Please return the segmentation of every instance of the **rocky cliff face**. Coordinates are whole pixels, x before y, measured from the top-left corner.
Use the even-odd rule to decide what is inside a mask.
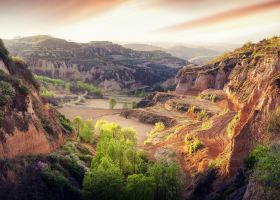
[[[6,158],[10,158],[18,156],[45,153],[49,153],[63,142],[64,137],[72,132],[71,128],[67,126],[68,121],[61,115],[51,108],[39,97],[38,92],[39,86],[33,77],[32,73],[27,69],[27,65],[22,61],[18,59],[9,57],[8,52],[3,45],[2,41],[0,41],[0,142],[0,159]]]
[[[232,52],[225,54],[202,66],[198,66],[190,65],[179,71],[177,78],[178,85],[176,89],[177,93],[201,92],[206,89],[212,88],[224,91],[227,96],[241,113],[240,120],[234,131],[235,132],[229,150],[230,157],[229,168],[229,173],[231,170],[235,171],[241,164],[244,157],[252,146],[257,143],[267,140],[271,140],[265,125],[271,113],[280,104],[279,74],[280,76],[280,37],[274,37],[274,38],[262,41],[256,44],[246,44],[242,47]]]
[[[235,110],[240,113],[238,118],[235,122],[228,144],[220,155],[223,160],[223,164],[221,164],[220,173],[225,177],[232,177],[236,175],[239,168],[243,166],[244,160],[250,150],[258,144],[273,144],[279,142],[279,134],[272,134],[268,132],[268,122],[273,112],[279,107],[280,103],[280,37],[273,38],[264,40],[254,44],[249,43],[238,49],[232,52],[225,54],[202,66],[187,66],[178,73],[177,78],[178,85],[176,91],[183,94],[203,92],[206,89],[216,89],[224,92],[234,106]],[[251,182],[243,199],[262,199],[261,194],[252,195],[255,197],[247,197],[252,194],[252,184]]]
[[[24,58],[34,73],[69,80],[80,80],[92,83],[107,89],[119,90],[123,88],[132,88],[138,85],[146,85],[150,86],[156,83],[162,82],[174,76],[180,68],[187,64],[187,61],[174,57],[169,54],[159,51],[152,52],[138,51],[131,50],[110,42],[92,42],[84,44],[70,42],[60,39],[53,38],[46,36],[33,37],[4,41],[12,55],[17,55]]]

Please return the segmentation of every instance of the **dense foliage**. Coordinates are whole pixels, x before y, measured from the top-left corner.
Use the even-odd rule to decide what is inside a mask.
[[[83,121],[81,117],[77,116],[73,121],[72,123],[73,127],[75,130],[79,139],[84,142],[88,143],[92,143],[93,141],[94,132],[93,121],[92,119],[89,119],[85,121]]]
[[[138,150],[136,146],[137,143],[135,130],[131,128],[123,128],[117,124],[101,120],[96,123],[95,131],[99,136],[96,152],[96,156],[93,158],[89,172],[85,176],[83,186],[87,198],[92,199],[130,199],[134,200],[155,199],[177,199],[184,180],[184,176],[178,164],[179,163],[173,163],[159,162],[153,163],[147,159],[146,155],[141,151]]]

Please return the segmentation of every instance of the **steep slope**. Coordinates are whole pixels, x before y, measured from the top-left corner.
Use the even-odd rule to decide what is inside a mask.
[[[64,137],[71,134],[72,130],[68,125],[68,120],[66,119],[56,111],[49,107],[39,95],[38,92],[39,86],[32,74],[27,68],[27,65],[22,61],[16,58],[9,57],[8,53],[1,40],[0,43],[0,120],[0,158],[10,158],[18,156],[44,153],[48,153],[63,143]]]
[[[79,43],[70,42],[60,39],[44,36],[31,37],[4,41],[12,55],[17,55],[24,58],[32,71],[37,74],[69,80],[80,80],[92,83],[106,89],[119,90],[123,88],[133,89],[138,86],[146,85],[151,86],[157,83],[163,82],[175,75],[179,69],[187,64],[187,61],[174,57],[169,54],[159,51],[151,52],[135,51],[110,42],[101,42]]]
[[[144,147],[153,158],[160,156],[164,159],[178,158],[189,180],[186,186],[186,190],[183,195],[185,199],[229,199],[234,200],[245,199],[272,199],[267,196],[263,198],[264,192],[256,192],[257,187],[264,191],[269,184],[260,185],[258,181],[249,178],[251,172],[244,163],[250,151],[258,145],[278,146],[278,152],[273,149],[279,156],[279,139],[280,81],[280,37],[274,37],[255,44],[248,43],[232,52],[223,55],[202,66],[187,66],[178,73],[177,78],[178,83],[176,93],[156,93],[149,96],[138,103],[139,108],[123,112],[124,116],[135,118],[150,123],[162,121],[166,129],[148,137],[147,143]],[[278,160],[262,160],[264,164],[262,169],[267,169],[267,162],[278,162]],[[272,168],[273,172],[279,174],[278,168]],[[279,183],[272,189],[279,189]]]
[[[256,44],[249,43],[238,49],[232,52],[225,54],[202,66],[192,66],[186,67],[179,72],[177,76],[178,83],[177,88],[177,93],[185,93],[200,92],[209,88],[223,90],[230,101],[234,104],[236,109],[240,112],[239,118],[232,127],[231,140],[230,144],[225,149],[224,156],[227,156],[227,163],[223,169],[225,174],[231,175],[235,174],[237,169],[241,166],[245,157],[253,146],[259,143],[269,143],[277,141],[279,135],[269,134],[267,128],[268,121],[271,115],[280,103],[280,89],[279,85],[280,65],[280,37],[273,38],[264,40]]]

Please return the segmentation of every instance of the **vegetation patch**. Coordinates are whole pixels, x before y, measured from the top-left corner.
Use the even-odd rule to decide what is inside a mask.
[[[94,137],[94,133],[93,120],[91,119],[87,119],[89,120],[83,121],[83,119],[79,116],[78,116],[73,120],[72,124],[77,134],[77,137],[82,141],[88,143],[93,143]]]
[[[239,111],[234,117],[231,121],[227,126],[227,133],[229,137],[233,137],[234,133],[234,130],[236,126],[240,120],[240,118],[241,112]]]
[[[144,144],[149,144],[151,143],[153,138],[157,137],[159,133],[163,131],[165,128],[165,124],[162,122],[157,122],[154,127],[150,132],[148,135],[148,137],[144,142]]]
[[[202,122],[201,129],[202,130],[207,130],[211,128],[212,128],[213,124],[212,120],[208,119],[208,120]]]
[[[149,161],[144,153],[136,148],[137,140],[135,130],[130,128],[124,128],[114,123],[110,123],[103,120],[96,123],[95,131],[99,133],[99,139],[97,144],[96,155],[92,161],[90,170],[86,174],[83,183],[83,189],[87,199],[120,199],[161,200],[174,200],[179,198],[180,191],[184,182],[184,175],[178,163],[174,162],[169,163],[161,161],[154,163]]]
[[[194,153],[203,148],[204,146],[200,140],[198,140],[200,139],[196,137],[192,137],[188,135],[186,135],[185,138],[185,143],[187,147],[187,152],[190,154]]]

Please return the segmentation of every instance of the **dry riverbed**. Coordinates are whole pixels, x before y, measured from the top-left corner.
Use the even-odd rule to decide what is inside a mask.
[[[139,144],[143,143],[147,135],[153,127],[152,125],[142,123],[133,119],[127,119],[119,115],[121,114],[123,102],[130,102],[134,101],[135,102],[139,101],[139,98],[129,97],[121,97],[123,98],[118,98],[118,102],[121,102],[116,105],[115,109],[109,109],[109,103],[107,99],[93,99],[87,100],[83,103],[78,105],[69,103],[64,105],[63,107],[58,109],[59,111],[71,120],[77,116],[83,117],[81,118],[86,119],[92,118],[94,122],[101,119],[117,123],[124,127],[133,127],[137,132],[137,136]]]

